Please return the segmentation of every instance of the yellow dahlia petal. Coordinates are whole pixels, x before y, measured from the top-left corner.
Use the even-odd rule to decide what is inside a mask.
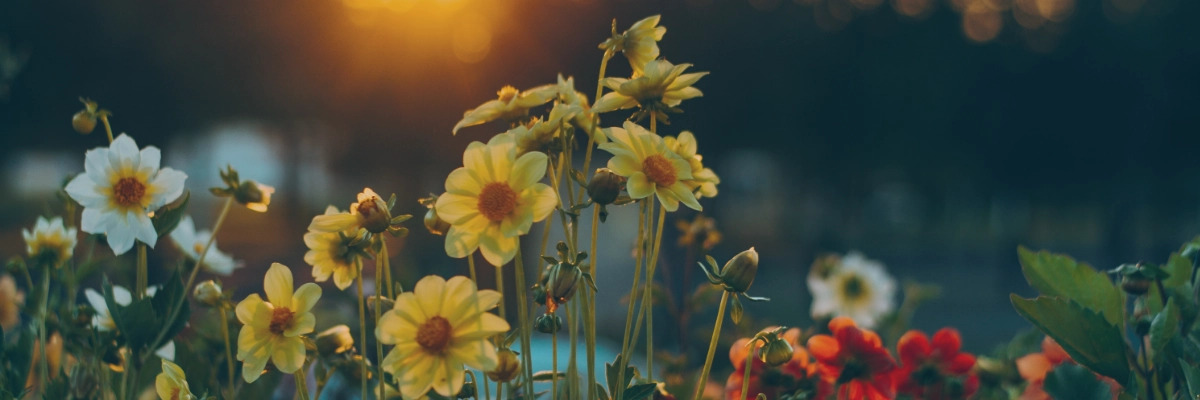
[[[428,316],[438,316],[442,308],[442,304],[443,298],[442,294],[446,287],[446,283],[445,279],[435,275],[431,275],[422,279],[417,283],[412,292],[415,296],[416,302],[422,312]]]
[[[264,289],[268,299],[273,306],[291,308],[293,293],[293,279],[291,271],[285,266],[279,263],[273,263],[266,274],[264,281]]]
[[[472,196],[462,195],[448,192],[438,197],[435,206],[438,217],[447,222],[453,225],[458,225],[469,219],[479,215],[479,200],[477,196]]]
[[[271,357],[272,361],[279,370],[284,373],[290,374],[295,372],[301,368],[305,359],[305,347],[302,339],[295,336],[276,341]]]
[[[529,152],[518,158],[512,167],[511,174],[508,179],[509,186],[515,191],[521,191],[542,179],[546,173],[548,161],[548,157],[543,153],[539,152]]]
[[[501,234],[486,234],[480,236],[480,249],[485,259],[494,266],[498,267],[502,266],[512,260],[515,256],[519,242],[517,237],[506,237]],[[496,233],[500,233],[498,229],[495,229]]]
[[[480,234],[470,230],[460,228],[456,226],[452,226],[446,235],[445,246],[445,250],[450,257],[457,258],[465,258],[474,252],[479,246]]]
[[[322,291],[320,287],[313,283],[305,283],[292,295],[292,303],[289,308],[296,313],[306,313],[311,310],[322,295]]]
[[[460,167],[451,172],[448,176],[445,182],[445,188],[446,192],[456,194],[468,196],[477,195],[482,188],[481,184],[471,173],[466,167]]]
[[[628,177],[626,188],[631,198],[636,199],[640,199],[648,197],[654,194],[656,186],[653,182],[650,182],[644,173],[638,171],[629,176]]]
[[[263,302],[258,294],[251,294],[236,305],[236,315],[239,321],[243,324],[248,324],[252,321],[255,311]]]
[[[539,222],[550,216],[553,211],[559,204],[559,197],[551,187],[547,185],[538,183],[533,185],[526,189],[522,196],[522,207],[531,209],[533,222]],[[521,232],[523,234],[528,232],[528,226]]]

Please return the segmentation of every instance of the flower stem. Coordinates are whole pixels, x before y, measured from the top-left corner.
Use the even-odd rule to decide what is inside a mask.
[[[552,388],[550,398],[553,399],[558,399],[558,345],[557,336],[558,332],[556,326],[552,325],[550,334],[552,345],[552,370],[551,379]],[[568,321],[569,319],[569,310],[568,312]],[[553,313],[548,315],[554,315]]]
[[[234,200],[232,196],[227,198],[221,211],[216,220],[210,237],[205,246],[198,256],[196,264],[183,287],[186,293],[189,291],[199,271],[202,267],[206,255],[212,246],[218,233],[223,225],[225,219]],[[171,314],[167,321],[172,321],[176,319],[181,311],[183,304],[189,296],[180,296],[171,309]],[[161,343],[171,325],[167,323],[160,331],[153,343]],[[138,292],[144,294],[144,290]],[[143,357],[151,353],[145,353]]]
[[[654,337],[653,332],[653,302],[652,291],[654,276],[656,269],[661,243],[663,227],[665,220],[666,208],[659,206],[659,216],[655,233],[654,238],[653,250],[649,261],[642,304],[645,309],[646,321],[647,375],[648,379],[653,380],[653,372],[654,374],[653,361],[654,357],[653,346]]]
[[[704,390],[711,368],[724,317],[729,295],[729,291],[724,291],[721,298],[716,320],[706,357],[706,360],[704,365],[695,390],[694,400],[700,400]]]
[[[518,316],[520,325],[520,333],[522,344],[522,356],[524,359],[523,371],[525,375],[525,391],[524,396],[533,398],[534,394],[532,375],[532,365],[530,332],[531,326],[529,322],[528,298],[524,267],[522,260],[522,253],[519,241],[515,256],[515,284],[518,292],[517,301]]]
[[[395,284],[392,278],[392,272],[390,266],[390,258],[385,235],[378,235],[378,236],[381,243],[380,256],[381,267],[384,275],[384,286],[389,298],[394,300],[396,299]],[[383,296],[383,291],[380,291],[379,295]]]
[[[40,369],[41,377],[38,387],[40,392],[44,395],[46,386],[48,385],[50,377],[49,364],[49,356],[46,349],[48,334],[47,336],[46,320],[48,313],[47,308],[51,268],[43,268],[41,300],[39,304],[40,309],[38,321],[41,351]]]
[[[576,319],[579,318],[579,311],[580,301],[568,303],[566,311],[568,327],[570,352],[567,371],[568,371],[567,381],[569,389],[568,393],[568,397],[572,399],[578,398],[577,363],[577,344],[578,336]],[[586,295],[580,294],[581,299]]]
[[[484,395],[485,400],[490,400],[491,398],[490,385],[485,372],[484,379],[481,380],[483,384],[482,391]],[[479,386],[477,385],[476,389],[478,392]]]
[[[595,317],[596,309],[596,293],[588,285],[584,291],[584,304],[587,314],[584,322],[587,350],[587,364],[588,380],[587,385],[588,399],[596,399],[595,389],[596,381],[595,367],[596,333]],[[591,232],[589,256],[591,260],[589,264],[589,270],[593,283],[596,278],[597,270],[596,265],[598,257],[596,253],[600,208],[594,205]]]
[[[381,283],[384,279],[383,274],[387,264],[387,254],[386,245],[383,235],[376,235],[380,238],[381,244],[380,257],[376,262],[376,291],[375,295],[377,302],[373,308],[373,325],[378,327],[380,316],[382,303],[380,301],[386,289],[381,288]],[[378,380],[379,399],[384,399],[383,358],[383,343],[376,339],[376,368]],[[383,281],[384,286],[389,284]]]
[[[225,347],[228,375],[228,384],[229,396],[233,397],[234,393],[235,378],[234,371],[234,361],[229,333],[228,320],[226,312],[226,306],[223,301],[219,308],[220,318],[220,327]]]
[[[306,372],[307,368],[302,367],[293,374],[295,378],[296,390],[296,394],[298,399],[305,400],[309,400],[309,397],[307,387],[307,381]]]
[[[367,342],[365,307],[365,299],[363,293],[362,261],[360,257],[356,259],[356,267],[359,272],[357,279],[358,306],[360,325],[360,347],[362,356],[361,367],[361,399],[368,399],[368,381],[367,377],[369,370],[366,364],[367,360],[365,347]]]
[[[105,127],[106,132],[107,134],[107,138],[110,144],[114,141],[112,130],[109,121],[106,114],[101,114],[99,117]]]
[[[750,353],[744,361],[744,370],[743,381],[741,391],[740,400],[746,400],[747,398],[749,388],[749,384],[753,362],[754,351],[752,349]]]
[[[146,244],[139,241],[137,245],[136,276],[136,289],[133,297],[139,300],[144,298],[148,282],[148,269]]]
[[[628,366],[630,354],[629,348],[631,329],[633,323],[634,309],[637,298],[639,281],[642,271],[642,256],[644,244],[643,241],[646,216],[650,200],[642,200],[642,209],[639,215],[638,230],[636,242],[636,247],[638,254],[636,259],[632,285],[628,301],[628,305],[623,342],[621,350],[622,366],[618,372],[618,382],[624,382],[625,376],[625,370],[624,366]],[[620,400],[623,394],[624,388],[622,384],[616,384],[616,393],[613,398]]]

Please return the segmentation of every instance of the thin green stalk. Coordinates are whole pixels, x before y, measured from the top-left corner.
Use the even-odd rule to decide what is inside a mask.
[[[380,256],[381,260],[381,267],[383,271],[386,290],[390,299],[395,300],[396,298],[395,285],[392,277],[392,273],[390,265],[390,256],[386,241],[385,235],[380,234],[379,237],[381,244]],[[382,292],[378,293],[382,296]]]
[[[367,342],[366,338],[367,334],[366,326],[365,301],[363,290],[362,261],[360,257],[356,259],[356,267],[359,272],[357,279],[357,285],[358,303],[360,327],[360,354],[362,354],[361,369],[361,399],[368,399],[368,384],[367,377],[369,369],[366,364],[366,350],[365,346]]]
[[[40,364],[41,379],[39,380],[38,389],[40,393],[44,394],[46,386],[49,382],[50,373],[49,368],[49,357],[46,349],[47,341],[47,336],[46,319],[48,315],[48,297],[51,268],[43,268],[42,291],[42,297],[39,306],[40,310],[38,320],[41,351]]]
[[[485,400],[490,400],[491,398],[489,379],[486,378],[486,374],[484,375],[485,379],[480,380],[483,382],[482,390],[483,394],[484,392]],[[477,384],[477,388],[478,390],[478,386]]]
[[[234,362],[229,331],[227,314],[226,313],[227,309],[223,300],[219,308],[220,318],[220,327],[225,347],[228,375],[228,384],[229,396],[233,396],[234,392],[235,379],[234,370]]]
[[[752,349],[750,353],[744,361],[744,367],[743,384],[742,384],[740,400],[746,400],[748,394],[751,371],[753,362],[754,353]]]
[[[296,390],[297,398],[304,400],[308,400],[309,398],[307,386],[307,381],[306,372],[307,368],[301,368],[293,374],[295,378]]]
[[[717,316],[705,361],[698,383],[695,390],[694,400],[700,400],[707,382],[708,376],[711,370],[712,362],[715,352],[725,314],[726,306],[728,302],[729,292],[724,290],[720,302]]]
[[[568,374],[567,381],[569,389],[569,395],[571,399],[576,399],[578,390],[577,373],[577,341],[578,337],[577,328],[578,309],[580,304],[579,301],[568,303],[566,310],[570,348],[570,352],[568,364]],[[583,295],[579,296],[582,300]]]
[[[558,332],[555,326],[552,325],[550,334],[552,343],[552,370],[551,379],[552,388],[550,398],[553,399],[558,399],[558,389],[557,391],[558,383],[558,361],[557,336]]]
[[[105,128],[107,136],[108,142],[111,144],[114,140],[114,139],[110,123],[106,114],[101,114],[99,118],[102,122]]]
[[[136,283],[135,290],[133,298],[139,300],[144,298],[148,283],[147,247],[146,244],[139,241],[137,242]]]
[[[501,296],[501,300],[498,305],[499,314],[501,318],[506,320],[506,307],[507,297],[505,297],[505,286],[502,272],[503,268],[497,267],[494,270],[497,290]],[[473,267],[474,265],[474,254],[468,256],[470,260],[469,265]]]
[[[375,288],[377,300],[382,297],[385,289],[381,288],[381,282],[383,279],[383,272],[387,262],[387,258],[386,244],[383,240],[383,235],[378,235],[381,241],[381,248],[378,261],[376,259],[376,288]],[[384,357],[383,348],[383,343],[376,339],[376,353],[377,357],[376,366],[376,370],[378,381],[379,399],[384,399],[384,392],[383,365],[382,361]],[[379,322],[381,314],[381,302],[378,301],[373,309],[374,326],[379,326]],[[383,282],[383,286],[391,286],[388,284]]]
[[[653,281],[661,244],[663,227],[665,222],[666,208],[659,206],[659,216],[654,236],[653,250],[649,262],[642,304],[645,309],[646,320],[647,374],[648,379],[653,380],[654,371],[653,366],[654,353],[653,348],[654,337],[653,332],[653,300],[652,293]]]
[[[525,277],[524,266],[522,259],[522,253],[519,242],[515,256],[515,283],[518,293],[517,300],[518,315],[520,327],[520,333],[522,344],[522,356],[524,360],[523,371],[525,375],[525,395],[532,397],[533,393],[531,345],[528,303],[527,284]]]
[[[473,253],[468,256],[468,261],[469,275],[471,280],[475,283],[477,288],[479,286],[479,282],[477,278],[477,273],[475,265],[473,259],[474,261]]]
[[[636,242],[636,248],[638,252],[638,256],[635,262],[635,268],[632,287],[629,296],[627,314],[621,352],[622,361],[623,365],[628,365],[630,336],[630,330],[633,323],[634,309],[637,298],[637,290],[640,277],[642,274],[642,256],[644,244],[643,243],[645,219],[646,210],[649,203],[648,200],[642,200],[642,209],[639,215],[638,231]],[[622,399],[624,388],[617,384],[615,397],[614,398],[618,400]],[[623,383],[625,376],[625,368],[619,368],[618,375],[618,381]]]
[[[595,390],[596,381],[595,366],[596,334],[595,316],[596,310],[596,292],[592,290],[590,286],[585,286],[584,295],[584,304],[587,314],[584,322],[587,350],[587,370],[588,376],[587,391],[589,400],[595,399],[597,394]],[[598,257],[596,253],[600,206],[593,206],[593,213],[589,256],[591,260],[589,270],[591,277],[595,282],[597,271],[596,265]]]

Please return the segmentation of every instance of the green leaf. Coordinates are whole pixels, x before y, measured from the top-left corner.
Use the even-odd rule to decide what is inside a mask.
[[[1104,273],[1096,270],[1085,263],[1079,263],[1067,256],[1050,253],[1046,251],[1033,252],[1021,246],[1018,251],[1023,273],[1030,284],[1044,295],[1068,298],[1091,310],[1099,312],[1112,325],[1122,324],[1122,299],[1121,292]]]
[[[641,400],[651,397],[657,389],[657,383],[646,383],[642,384],[632,385],[625,390],[623,398],[630,400]]]
[[[1180,314],[1174,298],[1169,299],[1165,308],[1153,318],[1149,332],[1151,348],[1154,356],[1157,357],[1161,354],[1172,338],[1178,334],[1178,329]]]
[[[1182,368],[1186,379],[1188,390],[1190,394],[1189,398],[1193,398],[1200,397],[1200,368],[1193,364],[1189,364],[1185,359],[1179,359],[1179,363]]]
[[[1118,327],[1109,323],[1099,314],[1087,309],[1072,301],[1054,297],[1040,296],[1035,299],[1023,299],[1013,293],[1010,298],[1018,313],[1056,340],[1076,362],[1102,375],[1110,377],[1119,382],[1127,382],[1130,373],[1126,358],[1128,347]]]
[[[601,400],[610,400],[609,396],[605,388],[601,384],[597,383],[596,382],[595,387],[597,393],[597,397]]]
[[[567,376],[566,372],[560,371],[556,373],[551,371],[540,371],[533,374],[532,380],[536,382],[541,381],[549,381],[553,379],[562,380]]]
[[[1064,364],[1053,369],[1046,377],[1044,383],[1044,391],[1054,399],[1099,400],[1109,400],[1113,398],[1110,387],[1097,379],[1091,372],[1080,366],[1068,364]]]
[[[164,206],[155,211],[154,215],[151,219],[154,227],[160,238],[166,236],[177,226],[184,215],[186,215],[186,211],[190,198],[190,191],[185,190],[179,200]]]
[[[731,314],[731,318],[735,325],[740,323],[744,312],[743,307],[737,296],[733,296],[730,300],[732,304]]]
[[[1163,286],[1168,289],[1175,288],[1187,283],[1191,275],[1192,269],[1191,262],[1177,252],[1170,255],[1169,261],[1161,267],[1168,275],[1162,282]]]

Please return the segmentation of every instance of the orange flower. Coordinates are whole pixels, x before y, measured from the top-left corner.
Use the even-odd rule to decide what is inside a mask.
[[[889,399],[894,397],[894,384],[891,374],[896,367],[896,362],[883,346],[880,338],[875,332],[868,330],[860,330],[849,317],[836,317],[829,324],[832,335],[815,335],[807,341],[808,348],[818,363],[818,370],[825,382],[837,386],[837,399]]]
[[[1043,386],[1046,375],[1059,365],[1065,362],[1075,363],[1061,346],[1051,337],[1046,336],[1042,343],[1042,352],[1029,354],[1019,358],[1015,361],[1017,365],[1020,376],[1028,382],[1027,386],[1019,398],[1021,400],[1050,400],[1051,396],[1043,390]],[[1122,386],[1111,378],[1097,375],[1098,379],[1110,386],[1114,400],[1118,398],[1118,394],[1122,392]]]
[[[960,352],[961,340],[959,332],[952,328],[944,328],[936,332],[931,343],[927,335],[920,331],[912,330],[903,335],[899,341],[898,352],[902,365],[896,372],[895,376],[898,392],[929,400],[965,399],[971,396],[979,387],[978,377],[970,372],[975,363],[975,356],[968,353]]]
[[[799,344],[801,334],[799,328],[791,328],[781,336],[792,345],[793,351],[792,360],[778,367],[769,367],[762,359],[759,353],[763,345],[761,341],[755,341],[752,349],[747,344],[752,340],[748,338],[739,339],[730,348],[730,360],[735,369],[727,380],[725,388],[725,400],[740,400],[746,364],[746,360],[751,360],[751,375],[747,399],[754,399],[760,392],[771,399],[802,390],[810,391],[816,389],[818,399],[826,398],[832,391],[831,386],[820,380],[817,374],[817,365],[811,362],[810,354]]]

